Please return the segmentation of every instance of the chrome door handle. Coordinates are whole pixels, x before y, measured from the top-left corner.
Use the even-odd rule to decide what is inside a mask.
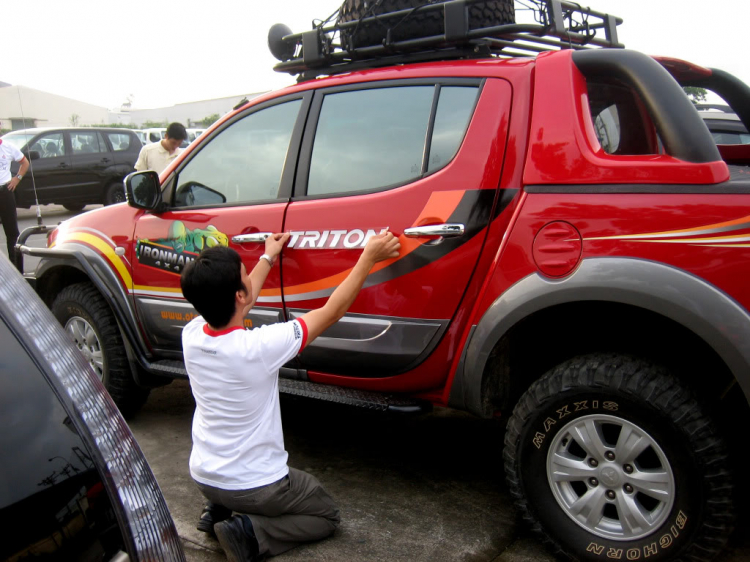
[[[270,232],[258,232],[258,233],[239,235],[232,237],[232,242],[237,244],[250,243],[263,243],[270,237],[274,234]]]
[[[404,230],[404,235],[407,237],[412,237],[414,238],[430,236],[438,236],[446,238],[462,236],[465,232],[465,227],[463,224],[453,223],[448,223],[444,224],[440,224],[408,228]]]

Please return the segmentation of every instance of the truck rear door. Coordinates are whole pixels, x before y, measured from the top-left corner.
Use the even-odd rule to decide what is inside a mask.
[[[284,229],[293,233],[282,259],[283,298],[291,318],[322,305],[355,264],[368,238],[386,228],[401,238],[401,257],[376,265],[348,314],[308,347],[299,358],[304,369],[355,376],[381,376],[401,372],[420,362],[438,342],[452,319],[473,272],[482,247],[498,187],[510,109],[511,87],[500,79],[444,78],[371,82],[323,89],[316,91],[303,141],[293,199],[288,209]]]

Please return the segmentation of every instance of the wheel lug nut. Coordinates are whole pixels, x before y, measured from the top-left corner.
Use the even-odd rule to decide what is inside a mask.
[[[615,454],[611,451],[607,451],[605,454],[605,458],[610,461],[613,461],[615,458]]]
[[[629,484],[625,484],[624,487],[624,491],[629,494],[633,493],[633,487]]]
[[[616,496],[614,491],[610,490],[609,489],[606,493],[607,498],[611,499],[609,500],[614,500]]]
[[[628,474],[632,474],[633,472],[633,468],[631,465],[627,464],[626,463],[623,467],[624,472]]]
[[[593,477],[589,479],[589,483],[594,487],[598,486],[599,483],[597,478],[593,478]]]
[[[592,458],[588,460],[591,467],[596,467],[598,466],[598,462],[596,459]]]

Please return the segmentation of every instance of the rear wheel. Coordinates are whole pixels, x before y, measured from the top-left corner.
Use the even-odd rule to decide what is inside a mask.
[[[74,203],[66,203],[68,204],[63,204],[63,207],[67,210],[73,212],[78,212],[82,211],[85,206],[84,204]]]
[[[107,186],[104,197],[104,205],[109,205],[126,201],[124,186],[122,182],[115,182]]]
[[[391,27],[391,42],[443,34],[443,16],[439,10],[422,11],[418,10],[405,19],[397,18],[371,24],[357,26],[342,31],[342,40],[345,45],[349,43],[356,48],[381,44],[386,37],[386,29]],[[441,3],[448,0],[437,0],[430,2],[423,0],[344,0],[339,12],[338,23],[343,23],[369,17],[413,8],[431,3]],[[469,29],[515,23],[514,0],[488,0],[474,4],[469,7]]]
[[[722,549],[732,529],[733,514],[732,487],[726,450],[711,422],[682,382],[654,364],[619,355],[589,355],[563,363],[543,376],[523,395],[507,425],[504,456],[506,473],[510,488],[525,518],[555,552],[580,560],[624,559],[670,560],[674,559],[709,560]]]
[[[137,386],[132,376],[123,341],[114,316],[106,301],[95,287],[89,282],[66,286],[53,301],[52,312],[86,358],[124,416],[130,416],[143,406],[150,391]]]

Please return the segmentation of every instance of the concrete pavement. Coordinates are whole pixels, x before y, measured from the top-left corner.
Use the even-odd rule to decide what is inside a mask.
[[[337,562],[392,560],[414,562],[554,562],[519,520],[504,481],[502,453],[504,427],[496,420],[483,420],[444,408],[419,417],[388,416],[346,407],[282,395],[282,417],[290,465],[312,472],[339,503],[343,524],[333,537],[318,543],[301,546],[275,558],[281,561],[319,560]],[[225,559],[217,542],[194,528],[204,500],[189,477],[190,427],[194,405],[187,381],[179,379],[166,387],[154,390],[143,410],[129,422],[161,486],[190,561],[215,562]],[[750,561],[750,540],[741,529],[733,537],[729,551],[719,562]]]
[[[503,429],[497,423],[442,409],[429,415],[412,418],[386,416],[308,400],[282,397],[282,413],[290,465],[309,471],[318,478],[340,504],[343,525],[331,539],[297,548],[277,558],[281,560],[338,560],[471,561],[552,560],[543,551],[525,546],[500,557],[524,533],[518,526],[510,497],[504,485],[501,454]],[[190,424],[194,406],[187,381],[176,381],[171,385],[154,391],[144,409],[129,422],[160,483],[190,560],[204,561],[224,560],[217,542],[194,529],[203,501],[189,476],[187,467],[190,445]]]

